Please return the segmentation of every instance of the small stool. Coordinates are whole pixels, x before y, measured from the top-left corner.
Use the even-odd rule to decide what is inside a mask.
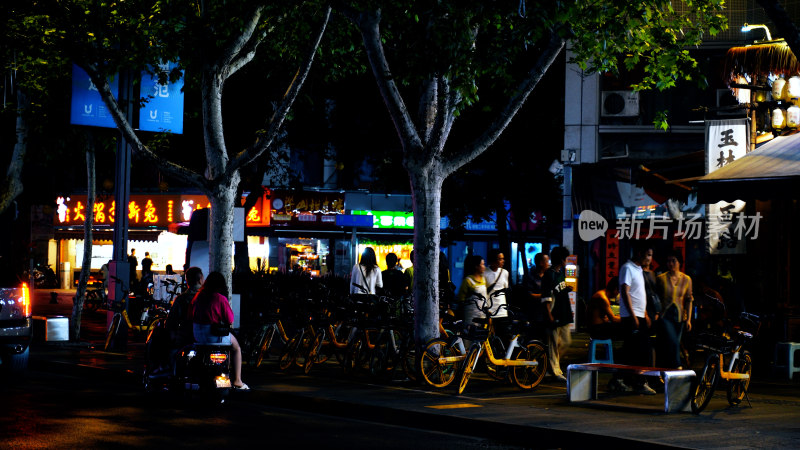
[[[790,380],[792,379],[794,374],[800,372],[800,367],[795,364],[795,352],[800,350],[800,343],[792,342],[780,342],[776,344],[775,357],[774,369],[786,374]],[[800,358],[796,361],[800,362]]]
[[[604,363],[613,364],[613,345],[611,339],[598,340],[600,339],[590,339],[589,348],[589,363]],[[603,346],[605,349],[605,358],[598,358],[596,350],[598,346]]]

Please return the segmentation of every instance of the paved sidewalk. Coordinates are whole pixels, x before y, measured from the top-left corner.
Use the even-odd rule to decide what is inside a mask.
[[[249,392],[236,394],[231,400],[253,402],[320,413],[491,438],[509,444],[538,448],[601,446],[707,448],[800,448],[800,382],[756,375],[750,389],[751,408],[745,400],[739,407],[728,407],[724,387],[718,390],[707,409],[699,417],[688,413],[663,414],[663,395],[650,396],[602,393],[599,401],[582,404],[569,404],[564,383],[547,379],[533,391],[524,391],[477,374],[470,382],[464,394],[458,397],[453,386],[438,390],[401,381],[384,384],[376,383],[365,374],[346,378],[334,358],[304,376],[299,368],[281,373],[273,358],[257,369],[245,366],[243,378],[253,389]],[[95,334],[94,339],[76,343],[37,343],[30,356],[32,369],[66,371],[96,377],[99,371],[107,371],[130,383],[139,383],[143,360],[143,344],[131,341],[125,354],[105,353]],[[588,337],[583,333],[576,333],[572,345],[561,362],[565,365],[586,360]],[[602,387],[608,378],[600,378]]]

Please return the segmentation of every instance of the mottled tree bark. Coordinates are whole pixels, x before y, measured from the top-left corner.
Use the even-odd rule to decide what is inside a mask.
[[[0,213],[1,215],[23,191],[23,185],[21,180],[21,176],[25,154],[27,149],[28,129],[27,121],[25,117],[29,104],[27,96],[22,90],[16,89],[17,103],[16,130],[16,140],[6,173],[6,177],[0,186]]]
[[[70,331],[70,340],[77,341],[80,337],[81,321],[86,289],[91,268],[92,248],[92,229],[94,221],[94,208],[96,197],[96,184],[95,153],[94,140],[90,131],[87,135],[86,161],[87,177],[87,201],[85,213],[84,228],[84,246],[80,276],[77,290],[73,300],[72,317]]]

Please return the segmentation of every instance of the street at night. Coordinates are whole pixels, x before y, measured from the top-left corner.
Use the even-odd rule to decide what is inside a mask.
[[[800,261],[800,105],[800,0],[675,0],[359,1],[34,0],[0,5],[2,74],[0,116],[0,448],[421,448],[800,448]]]

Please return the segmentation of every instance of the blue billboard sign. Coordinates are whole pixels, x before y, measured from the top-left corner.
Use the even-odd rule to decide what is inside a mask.
[[[356,227],[373,228],[373,215],[356,215],[342,214],[336,216],[336,225],[346,227]]]
[[[184,81],[182,76],[178,81],[164,85],[159,83],[158,75],[142,72],[141,79],[141,95],[147,102],[141,107],[139,117],[139,130],[159,132],[164,131],[176,134],[183,134],[183,117],[184,95],[182,91]],[[169,73],[178,63],[170,62],[159,66],[159,70]]]
[[[112,128],[116,127],[110,112],[104,103],[97,89],[85,71],[73,63],[72,78],[72,95],[70,123],[76,125],[83,125]],[[116,75],[112,80],[109,80],[112,95],[117,99],[119,94],[118,79]]]

